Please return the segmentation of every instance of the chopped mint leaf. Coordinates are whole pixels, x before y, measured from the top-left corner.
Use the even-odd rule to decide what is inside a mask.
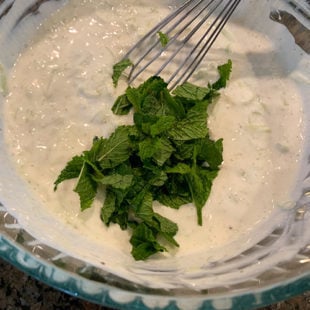
[[[186,175],[186,177],[191,193],[193,201],[196,207],[197,212],[198,224],[202,226],[202,209],[205,204],[210,192],[209,184],[206,181],[199,173],[198,171],[192,171],[192,172]]]
[[[210,92],[211,91],[209,87],[200,87],[196,85],[192,84],[188,82],[185,82],[184,84],[177,86],[175,90],[174,89],[173,94],[182,98],[192,100],[203,100]]]
[[[216,90],[218,90],[222,88],[225,88],[228,80],[230,79],[230,75],[232,68],[232,61],[230,60],[228,60],[228,62],[222,65],[218,66],[218,71],[220,76],[218,80],[214,83],[212,84],[212,88]]]
[[[154,214],[154,219],[158,224],[159,234],[160,234],[169,242],[178,247],[179,245],[175,239],[174,238],[174,237],[178,231],[178,227],[177,224],[170,220],[165,217],[164,217],[157,213]]]
[[[165,171],[167,173],[173,173],[186,174],[191,172],[191,168],[188,164],[180,162],[181,163],[177,163],[175,166],[166,168]]]
[[[105,169],[106,168],[112,168],[117,166],[125,161],[129,158],[130,154],[130,143],[129,138],[130,126],[119,126],[115,131],[108,139],[104,140],[100,149],[97,156],[97,160],[101,168]]]
[[[153,186],[161,188],[165,183],[168,179],[168,177],[166,173],[155,166],[154,168],[154,165],[152,171],[151,169],[151,174],[149,178],[149,184],[151,184]]]
[[[157,198],[158,201],[164,205],[170,207],[174,209],[178,209],[182,206],[188,203],[191,203],[192,201],[191,197],[185,197],[176,195],[166,194],[160,193],[160,194]]]
[[[125,93],[124,95],[119,96],[115,102],[112,108],[113,113],[116,115],[127,115],[130,111],[132,107],[132,105],[130,101],[128,99]]]
[[[158,138],[157,141],[156,145],[157,149],[153,156],[154,161],[155,161],[158,166],[162,166],[171,156],[174,151],[174,148],[170,140],[164,137],[160,138]]]
[[[147,138],[145,139],[139,143],[138,148],[139,146],[139,156],[141,159],[143,161],[152,157],[155,153],[157,149],[157,138],[156,140],[149,138]]]
[[[208,165],[211,169],[215,169],[222,163],[223,159],[222,155],[223,151],[223,139],[220,139],[216,141],[211,140],[209,137],[205,137],[205,138],[200,140],[198,145],[198,149],[197,158],[202,161],[207,163]]]
[[[139,111],[141,108],[141,103],[143,100],[143,98],[144,94],[139,91],[140,90],[129,86],[126,91],[126,97],[128,101],[129,103],[130,101],[131,106],[134,107],[135,111]]]
[[[119,79],[124,71],[129,67],[134,65],[133,64],[130,59],[123,59],[123,60],[117,63],[113,66],[113,72],[112,77],[113,85],[116,87],[118,84]]]
[[[150,126],[150,135],[153,137],[157,136],[163,133],[172,128],[176,121],[176,119],[174,116],[170,115],[161,115],[163,116],[158,116],[157,120],[151,125]]]
[[[81,209],[82,211],[90,207],[91,207],[97,192],[97,183],[92,179],[90,170],[91,170],[87,163],[84,162],[83,166],[79,175],[77,184],[74,190],[79,195],[80,199],[80,203]]]
[[[160,31],[156,34],[158,34],[160,42],[162,46],[163,47],[164,47],[169,43],[169,39],[168,35],[163,33],[163,32]]]
[[[105,185],[109,185],[115,188],[125,189],[129,187],[131,185],[133,177],[132,175],[126,175],[115,174],[111,175],[108,175],[96,180],[97,182],[102,184]]]
[[[156,234],[146,223],[142,222],[134,229],[130,242],[133,245],[131,253],[135,260],[144,260],[155,253],[167,251],[165,247],[164,247],[158,243]]]
[[[171,93],[167,90],[169,89],[164,89],[161,94],[161,98],[162,100],[165,104],[166,108],[166,114],[173,115],[176,119],[180,119],[184,117],[185,115],[185,110],[184,101],[181,100],[171,95]]]
[[[171,246],[179,246],[175,238],[178,231],[177,224],[153,210],[153,204],[155,200],[168,207],[179,209],[182,205],[193,203],[196,209],[198,225],[202,225],[203,219],[202,210],[205,205],[211,191],[213,181],[217,175],[223,160],[223,139],[215,141],[210,138],[207,124],[208,108],[213,99],[219,95],[218,89],[225,87],[231,71],[231,61],[217,68],[220,76],[217,82],[201,87],[188,83],[178,86],[173,93],[170,93],[164,80],[155,76],[150,78],[137,87],[128,87],[124,94],[117,98],[112,108],[113,114],[124,115],[133,110],[133,125],[120,126],[108,137],[95,137],[91,147],[79,156],[74,156],[60,173],[54,184],[55,191],[61,182],[68,179],[77,178],[75,190],[79,195],[81,211],[91,207],[98,191],[105,191],[100,216],[105,225],[117,224],[122,229],[129,229],[131,234],[132,256],[137,260],[144,260],[154,254],[166,251]],[[131,62],[120,64],[116,69],[117,75]]]
[[[59,184],[64,181],[70,179],[76,178],[79,176],[83,166],[84,162],[83,156],[74,156],[67,164],[66,166],[61,172],[57,179],[54,183],[54,190],[56,191]]]
[[[103,208],[101,208],[101,218],[103,222],[107,225],[109,225],[111,220],[111,218],[116,208],[116,194],[111,190],[106,190],[106,195]]]
[[[206,105],[198,104],[190,109],[189,109],[184,119],[180,120],[172,129],[168,131],[168,136],[175,140],[180,140],[184,141],[188,140],[204,138],[208,133],[208,129],[206,124],[207,118],[207,112]]]

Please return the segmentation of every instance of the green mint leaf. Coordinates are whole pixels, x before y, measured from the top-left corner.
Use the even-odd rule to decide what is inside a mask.
[[[139,89],[135,88],[129,86],[126,90],[126,96],[128,100],[131,104],[136,112],[140,111],[141,109],[142,103],[144,99],[144,95]]]
[[[155,123],[157,121],[157,117],[156,115],[152,115],[146,114],[140,112],[136,112],[135,114],[134,112],[134,123],[139,131],[141,131],[139,132],[145,134],[148,136],[150,135],[151,125]]]
[[[140,205],[136,211],[136,215],[146,223],[148,227],[152,229],[155,240],[158,234],[163,236],[166,240],[176,246],[179,244],[173,238],[177,232],[178,228],[177,224],[164,217],[159,214],[154,212],[152,207],[153,197],[151,192],[147,191],[144,195]]]
[[[137,205],[136,208],[136,216],[143,220],[143,221],[152,222],[152,218],[154,214],[153,208],[152,207],[153,197],[151,192],[147,190],[146,190],[141,193],[139,193],[140,197],[139,201],[135,200]]]
[[[111,218],[110,222],[114,223],[119,225],[122,230],[127,230],[130,224],[129,217],[129,206],[125,204],[123,204],[119,206],[112,215]]]
[[[176,119],[174,116],[168,115],[162,115],[164,116],[159,116],[156,122],[151,125],[150,126],[150,135],[153,137],[157,136],[172,128],[176,121]]]
[[[200,169],[200,174],[201,176],[204,180],[205,188],[210,188],[211,190],[213,180],[217,177],[219,171],[218,169],[216,170]],[[209,195],[207,192],[206,195],[206,201]],[[210,193],[210,191],[208,192]]]
[[[93,202],[97,192],[97,183],[93,180],[92,175],[91,169],[88,164],[84,162],[79,176],[77,184],[74,190],[79,195],[80,199],[80,206],[82,211],[83,211],[91,206]]]
[[[149,95],[156,97],[165,89],[167,89],[167,83],[160,77],[156,76],[152,76],[143,83],[137,88],[141,93],[144,98]]]
[[[70,179],[76,178],[79,176],[84,163],[84,159],[83,156],[74,156],[66,165],[66,167],[62,170],[60,174],[54,183],[54,190],[56,191],[59,184],[64,181]]]
[[[148,181],[149,184],[153,186],[159,187],[163,186],[166,181],[167,181],[168,177],[166,173],[158,165],[154,164],[146,165],[148,164],[144,163],[144,168],[149,170],[145,177]]]
[[[104,185],[109,185],[115,188],[124,189],[125,189],[131,186],[133,178],[133,175],[127,175],[113,174],[111,175],[103,176],[102,178],[98,179],[96,179],[97,182]]]
[[[127,202],[127,197],[129,188],[123,189],[117,188],[107,185],[105,188],[105,197],[101,211],[100,216],[102,221],[107,225],[114,223],[119,225],[122,230],[128,229],[129,223],[129,218],[130,206]]]
[[[169,173],[168,178],[163,187],[160,188],[160,190],[156,191],[156,195],[154,195],[154,198],[163,204],[172,208],[178,209],[182,205],[193,202],[192,196],[190,191],[186,177],[187,174]]]
[[[102,143],[100,151],[98,151],[97,160],[99,164],[103,169],[108,168],[112,168],[122,163],[128,159],[130,155],[130,141],[129,136],[130,130],[130,126],[119,126],[114,132],[111,136]]]
[[[173,141],[176,142],[180,142],[176,144],[177,149],[176,152],[174,154],[177,160],[182,161],[192,158],[194,150],[195,145],[196,143],[196,139],[192,140],[182,141]]]
[[[109,223],[115,223],[119,225],[122,230],[127,229],[130,224],[130,219],[129,214],[131,214],[131,206],[128,200],[128,193],[130,190],[130,188],[123,189],[115,188],[107,185],[106,189],[107,195],[113,196],[108,201],[107,206],[107,210],[103,210],[106,206],[105,201],[103,207],[102,212],[107,213],[107,218],[109,221]],[[112,198],[115,197],[115,201],[114,198]],[[104,220],[104,218],[101,219]]]
[[[192,100],[196,100],[200,101],[204,99],[210,92],[210,88],[197,86],[188,82],[185,82],[184,84],[177,86],[173,92],[174,95],[185,99]]]
[[[98,175],[102,175],[97,166],[97,159],[100,155],[102,151],[105,147],[106,142],[107,144],[107,139],[106,139],[102,137],[101,138],[95,137],[93,140],[93,142],[92,147],[88,150],[83,152],[85,162],[86,161],[97,173],[98,171]]]
[[[130,59],[125,59],[121,61],[115,64],[114,64],[113,68],[113,72],[112,77],[113,85],[116,87],[118,84],[119,79],[124,71],[129,67],[134,65],[133,64]]]
[[[128,99],[126,94],[123,94],[117,98],[112,107],[112,110],[115,115],[127,115],[130,111],[132,107],[132,104]]]
[[[106,142],[106,139],[102,138],[95,137],[93,140],[93,144],[90,150],[85,151],[83,152],[84,160],[88,165],[88,166],[92,168],[92,177],[95,181],[98,178],[104,177],[103,176],[102,170],[98,164],[97,159],[97,155],[98,157],[99,153]]]
[[[231,60],[227,60],[229,61],[225,64],[218,66],[218,71],[220,76],[218,80],[214,83],[212,84],[212,88],[216,90],[218,90],[222,88],[225,88],[228,80],[230,79],[230,75],[232,68],[232,62]]]
[[[187,180],[192,196],[196,209],[197,213],[198,225],[202,225],[202,209],[204,206],[206,201],[205,197],[206,195],[203,191],[205,190],[204,185],[202,180],[197,173],[191,173],[187,175]]]
[[[154,155],[157,150],[157,139],[146,138],[146,139],[140,142],[139,145],[139,153],[138,153],[142,161],[146,160],[146,159],[150,158]]]
[[[159,226],[159,231],[162,233],[164,233],[171,236],[175,236],[178,231],[178,227],[177,224],[165,217],[157,213],[154,213],[154,217],[157,222],[158,222]]]
[[[164,107],[161,102],[160,95],[161,94],[148,94],[148,95],[144,97],[141,108],[141,110],[144,114],[153,115],[161,115],[165,113],[164,111]]]
[[[171,167],[167,167],[165,170],[166,173],[173,173],[186,174],[190,173],[192,168],[187,164],[180,162],[181,163],[177,163],[175,166]]]
[[[213,180],[217,176],[217,171],[213,171],[211,172],[207,170],[197,168],[192,170],[192,172],[186,175],[186,179],[191,192],[192,198],[196,208],[197,214],[198,225],[202,225],[202,210],[205,205],[208,198],[210,194]]]
[[[158,232],[159,230],[159,234],[163,236],[168,242],[178,247],[179,245],[173,237],[177,234],[178,230],[178,228],[177,224],[168,219],[169,218],[164,217],[157,213],[154,213],[154,220],[158,223],[159,227]]]
[[[156,165],[162,166],[170,157],[174,150],[174,149],[168,138],[146,138],[146,139],[140,142],[139,145],[139,153],[138,153],[142,161],[144,161],[147,159],[151,158],[158,164]]]
[[[156,34],[158,34],[160,42],[162,46],[163,47],[164,47],[168,44],[169,40],[169,39],[168,35],[163,33],[163,32],[160,31]]]
[[[161,99],[162,105],[166,107],[165,110],[166,113],[163,114],[170,114],[175,117],[175,118],[180,119],[184,118],[185,114],[185,111],[183,103],[179,100],[176,99],[176,97],[171,95],[171,94],[166,87],[165,89],[162,90],[161,95]]]
[[[147,224],[143,222],[138,225],[133,231],[132,236],[130,239],[130,243],[132,244],[132,249],[131,253],[135,260],[144,260],[155,253],[162,252],[166,251],[166,248],[162,246],[158,243],[156,239],[157,235]]]
[[[163,92],[167,89],[167,85],[162,78],[158,77],[151,77],[136,89],[137,92],[139,92],[139,99],[140,105],[135,107],[135,112],[141,112],[145,114],[160,115],[165,114],[166,105],[162,103]]]
[[[111,190],[107,189],[106,191],[106,195],[103,206],[101,209],[101,215],[100,213],[101,219],[106,225],[109,225],[111,221],[111,218],[116,208],[116,194]]]
[[[157,197],[157,200],[164,205],[170,207],[174,209],[178,209],[182,206],[186,204],[191,203],[192,201],[191,197],[186,197],[175,195],[169,194],[165,194],[161,192]]]
[[[223,155],[222,157],[223,149],[223,139],[220,139],[216,141],[211,140],[208,136],[198,142],[197,145],[198,146],[197,159],[206,162],[211,169],[216,169],[220,166],[223,161]]]
[[[157,164],[158,166],[162,166],[171,156],[175,149],[174,148],[168,138],[163,137],[156,140],[156,151],[153,155],[152,157]]]
[[[206,107],[203,103],[195,106],[188,111],[186,117],[178,122],[176,124],[172,129],[168,131],[168,136],[175,140],[183,140],[183,141],[195,139],[203,138],[207,135],[208,131],[206,120],[207,116]]]
[[[175,117],[170,115],[164,115],[158,116],[160,115],[144,114],[138,112],[134,114],[134,122],[137,127],[141,131],[145,134],[154,138],[163,134],[167,131],[172,128],[176,121]]]

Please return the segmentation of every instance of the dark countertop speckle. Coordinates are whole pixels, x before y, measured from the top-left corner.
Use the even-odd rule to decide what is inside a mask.
[[[0,259],[0,310],[59,310],[63,309],[86,310],[109,310],[109,308],[99,306],[76,298],[48,286],[34,279],[7,263]],[[309,292],[282,302],[277,303],[260,309],[258,310],[310,310],[310,292]]]

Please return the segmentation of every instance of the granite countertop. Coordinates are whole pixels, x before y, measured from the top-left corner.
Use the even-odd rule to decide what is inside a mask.
[[[83,310],[108,310],[108,308],[99,306],[79,299],[66,294],[50,287],[30,277],[9,264],[0,259],[0,310],[57,310],[66,309]],[[310,310],[310,292],[309,292],[282,302],[277,303],[260,309],[258,310]]]

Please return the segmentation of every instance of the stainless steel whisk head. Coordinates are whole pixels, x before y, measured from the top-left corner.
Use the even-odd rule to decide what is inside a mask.
[[[164,74],[165,81],[169,84],[169,88],[173,89],[176,85],[181,84],[188,80],[206,55],[241,0],[186,0],[177,10],[173,12],[160,22],[143,37],[124,55],[123,59],[130,59],[133,64],[127,80],[130,85],[143,73],[147,73],[158,76]],[[161,35],[168,40],[165,45],[160,38]]]

